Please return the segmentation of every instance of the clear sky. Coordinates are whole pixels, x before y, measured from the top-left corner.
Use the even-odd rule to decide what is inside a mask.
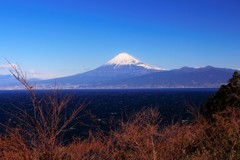
[[[220,67],[234,68],[240,69],[240,0],[0,0],[0,74],[8,74],[5,57],[13,63],[17,63],[32,76],[46,78],[57,76],[62,76],[75,74],[96,68],[115,56],[121,52],[127,52],[146,63],[159,67],[167,69],[173,69],[185,66],[198,67],[209,65]]]

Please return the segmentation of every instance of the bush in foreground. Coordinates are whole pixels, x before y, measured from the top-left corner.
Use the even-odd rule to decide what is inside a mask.
[[[193,159],[240,159],[240,109],[232,108],[227,110],[220,112],[215,115],[216,123],[210,125],[203,117],[198,117],[194,123],[188,124],[176,123],[163,128],[159,126],[159,117],[155,109],[147,109],[136,114],[132,119],[127,122],[122,122],[117,130],[111,130],[109,134],[98,133],[94,135],[90,134],[88,139],[82,139],[75,140],[71,143],[65,146],[58,144],[55,148],[55,155],[53,159],[59,159],[74,160],[78,159],[85,160],[91,159],[98,160],[110,160],[114,159],[119,160],[125,159],[134,160],[148,160]],[[24,141],[24,135],[19,133],[18,129],[15,129],[15,132],[1,137],[0,142],[0,159],[51,159],[51,157],[43,157],[43,154],[37,148],[33,149]]]

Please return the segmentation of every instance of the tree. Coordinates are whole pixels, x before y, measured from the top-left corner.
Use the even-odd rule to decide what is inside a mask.
[[[232,77],[233,78],[230,78],[227,85],[222,85],[218,91],[211,97],[209,98],[207,102],[202,109],[202,112],[206,118],[211,119],[214,114],[224,110],[229,107],[240,108],[240,74],[236,71],[235,71]]]

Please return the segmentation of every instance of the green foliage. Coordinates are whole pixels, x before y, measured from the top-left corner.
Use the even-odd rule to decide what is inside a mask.
[[[211,97],[209,99],[203,108],[203,114],[209,119],[211,119],[213,114],[217,113],[224,110],[229,107],[231,107],[240,108],[240,75],[236,70],[231,78],[229,79],[229,83],[226,85],[222,85],[218,91]]]

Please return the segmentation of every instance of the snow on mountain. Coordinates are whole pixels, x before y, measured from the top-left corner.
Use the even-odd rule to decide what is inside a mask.
[[[155,70],[163,70],[163,69],[156,67],[146,64],[135,58],[127,53],[124,52],[119,54],[118,55],[106,63],[105,65],[114,65],[114,68],[121,67],[119,66],[133,65],[141,67],[148,69]]]

